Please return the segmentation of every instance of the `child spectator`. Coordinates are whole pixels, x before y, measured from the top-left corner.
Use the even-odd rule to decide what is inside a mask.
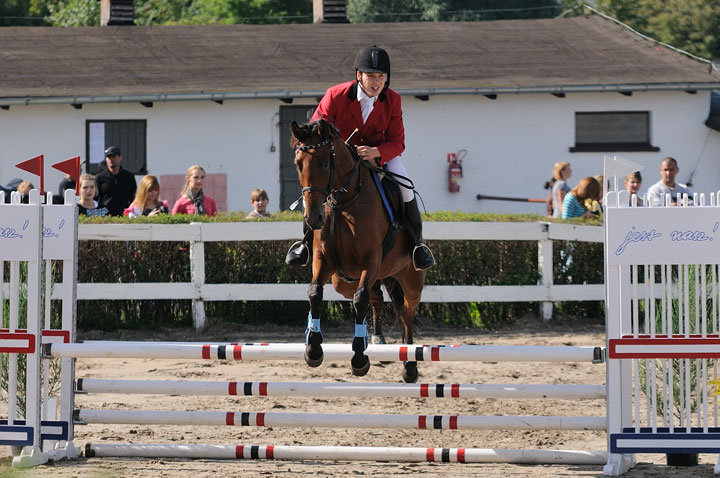
[[[34,189],[34,185],[29,181],[22,181],[17,187],[17,191],[21,196],[21,203],[26,204],[29,202],[29,192]]]
[[[553,206],[553,218],[560,218],[562,213],[563,203],[566,194],[571,190],[567,182],[573,173],[569,163],[565,161],[555,163],[553,171],[553,176],[556,180],[552,188]]]
[[[562,207],[562,219],[577,217],[592,218],[597,217],[584,206],[587,199],[598,201],[601,199],[602,191],[599,183],[594,177],[590,176],[582,179],[578,185],[565,195]]]
[[[98,202],[94,200],[97,191],[97,187],[95,181],[94,176],[90,174],[82,174],[79,179],[79,194],[78,211],[80,215],[95,216],[102,217],[108,214],[108,209],[104,207],[98,209]]]
[[[628,195],[629,204],[632,205],[632,197],[634,193],[637,197],[637,206],[644,206],[643,201],[639,193],[640,188],[642,183],[642,177],[639,171],[635,172],[627,175],[624,180],[624,184]]]
[[[161,201],[159,197],[160,191],[160,186],[157,178],[153,175],[146,175],[141,180],[136,193],[134,201],[124,210],[124,214],[132,218],[140,216],[154,216],[163,213],[169,213],[167,201]]]
[[[172,214],[193,214],[213,216],[217,213],[217,208],[214,199],[208,196],[204,195],[202,188],[206,174],[204,169],[197,165],[193,165],[186,171],[186,183],[183,187],[180,197],[176,202],[172,210]]]
[[[268,196],[265,190],[259,188],[252,191],[251,198],[251,203],[253,210],[246,217],[246,219],[261,218],[268,217],[271,215],[267,211],[267,206],[269,202]]]

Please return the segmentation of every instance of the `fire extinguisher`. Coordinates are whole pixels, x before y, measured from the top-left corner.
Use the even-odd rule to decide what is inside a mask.
[[[448,191],[452,193],[456,193],[460,191],[460,178],[462,178],[462,161],[466,153],[466,149],[462,149],[456,153],[447,153],[447,162],[449,163],[448,170]]]

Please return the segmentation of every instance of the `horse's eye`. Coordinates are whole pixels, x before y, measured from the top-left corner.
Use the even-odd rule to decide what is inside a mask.
[[[330,160],[328,159],[323,162],[323,167],[324,169],[328,169],[330,165]]]
[[[296,162],[296,166],[298,171],[301,172],[302,172],[302,164],[304,163],[300,162]]]

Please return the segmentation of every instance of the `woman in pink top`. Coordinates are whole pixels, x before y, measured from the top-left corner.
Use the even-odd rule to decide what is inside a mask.
[[[213,216],[217,213],[217,208],[214,199],[204,194],[202,189],[206,173],[204,169],[197,165],[193,165],[186,171],[186,183],[183,187],[180,197],[173,206],[172,214],[193,214]]]

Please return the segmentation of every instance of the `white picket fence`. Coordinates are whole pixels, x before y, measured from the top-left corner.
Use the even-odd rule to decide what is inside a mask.
[[[298,240],[302,231],[301,224],[288,222],[241,222],[237,223],[196,223],[177,225],[145,224],[80,224],[78,240],[122,241],[181,241],[190,243],[191,282],[149,283],[78,283],[78,300],[117,300],[192,299],[194,324],[198,330],[205,325],[204,301],[307,300],[307,284],[242,284],[205,284],[205,242],[227,241]],[[449,222],[427,222],[424,226],[424,235],[427,240],[533,241],[538,243],[538,267],[541,278],[536,285],[453,285],[426,285],[423,291],[423,302],[541,302],[543,319],[551,319],[554,301],[586,301],[605,300],[604,284],[582,284],[560,285],[553,284],[553,240],[603,243],[603,228],[599,226],[588,226],[541,222],[525,223]],[[346,300],[331,288],[325,291],[326,300]]]

